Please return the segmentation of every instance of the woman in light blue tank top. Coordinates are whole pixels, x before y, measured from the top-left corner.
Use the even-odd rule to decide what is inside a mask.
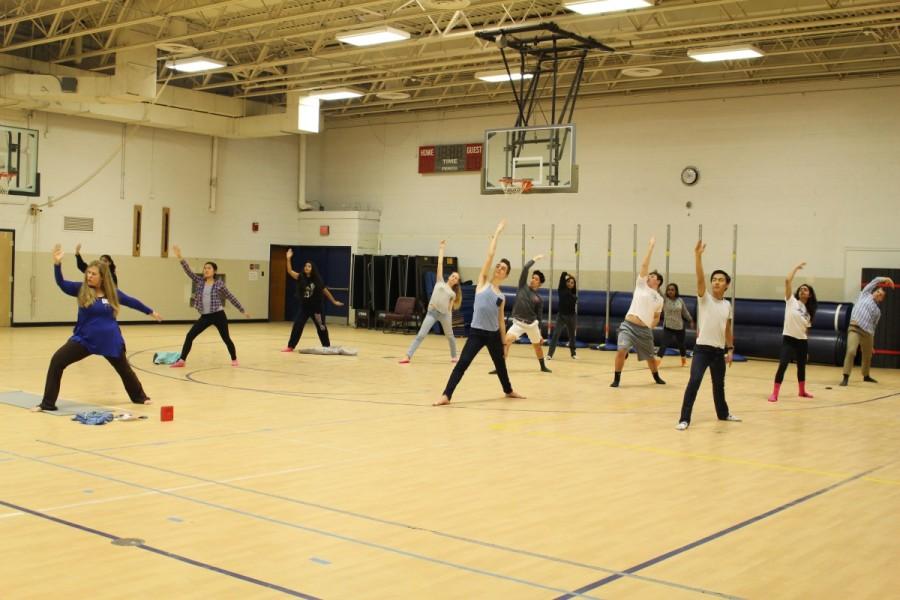
[[[450,403],[453,392],[467,369],[481,349],[487,346],[503,390],[507,398],[525,398],[514,391],[509,380],[503,353],[503,339],[505,335],[504,305],[505,297],[500,290],[500,283],[509,275],[510,263],[504,258],[494,265],[490,280],[488,275],[491,271],[498,238],[507,223],[504,219],[498,225],[491,239],[486,259],[479,275],[474,304],[474,313],[469,335],[461,353],[459,361],[453,369],[442,396],[435,406],[446,405]]]

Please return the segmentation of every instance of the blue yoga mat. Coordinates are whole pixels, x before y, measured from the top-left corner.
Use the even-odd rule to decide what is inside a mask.
[[[23,408],[30,409],[40,404],[42,399],[41,396],[21,391],[0,392],[0,403]],[[58,400],[57,405],[59,410],[55,411],[45,411],[46,414],[58,416],[71,416],[79,412],[100,411],[109,410],[108,408],[85,404],[64,400]]]

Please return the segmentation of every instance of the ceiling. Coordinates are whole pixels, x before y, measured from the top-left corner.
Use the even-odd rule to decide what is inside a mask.
[[[658,0],[653,7],[608,15],[582,16],[566,10],[558,0],[430,0],[217,0],[6,0],[0,22],[3,53],[104,73],[112,73],[118,49],[138,46],[159,48],[159,79],[171,85],[275,104],[285,104],[287,93],[349,85],[365,91],[363,98],[323,103],[326,117],[335,118],[512,103],[510,84],[476,81],[474,73],[502,67],[501,53],[496,43],[477,38],[475,31],[552,21],[566,30],[598,40],[615,52],[590,51],[585,64],[578,98],[778,82],[900,75],[900,2],[825,0]],[[749,42],[766,52],[762,59],[701,64],[687,57],[687,49]],[[200,54],[227,61],[227,68],[201,75],[172,74],[162,64],[183,46],[195,47]],[[385,24],[411,33],[410,40],[360,49],[337,41],[336,34]],[[661,71],[653,77],[631,77],[622,73],[628,67],[653,67]],[[562,83],[570,80],[577,64],[568,58],[557,65]],[[409,93],[408,100],[383,100],[376,94],[387,91]]]

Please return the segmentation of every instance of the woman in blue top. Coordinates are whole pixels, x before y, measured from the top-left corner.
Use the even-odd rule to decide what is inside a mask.
[[[107,265],[100,261],[93,261],[86,267],[84,282],[64,281],[61,270],[62,251],[60,245],[55,245],[53,252],[55,281],[63,292],[78,299],[78,319],[72,336],[53,356],[48,370],[42,402],[33,411],[55,411],[63,372],[66,367],[93,354],[101,355],[114,367],[121,378],[132,403],[149,404],[150,400],[129,364],[125,352],[125,344],[116,318],[121,304],[150,315],[159,322],[160,315],[139,301],[118,290],[113,282]]]
[[[471,323],[469,335],[461,353],[459,360],[452,372],[440,400],[433,405],[437,406],[449,404],[454,391],[468,367],[481,349],[487,346],[506,397],[511,398],[525,398],[512,390],[504,358],[505,319],[504,314],[505,296],[500,290],[500,284],[508,275],[511,266],[507,259],[501,259],[493,268],[493,275],[489,281],[488,274],[491,268],[498,238],[507,223],[504,219],[498,225],[491,239],[487,256],[480,272],[476,289],[473,319]]]

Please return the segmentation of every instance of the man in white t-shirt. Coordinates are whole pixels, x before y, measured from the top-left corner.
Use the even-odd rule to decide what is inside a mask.
[[[675,429],[686,430],[690,424],[693,405],[707,368],[711,371],[714,404],[718,419],[725,421],[741,421],[730,413],[725,397],[724,380],[727,366],[733,362],[733,339],[731,303],[723,297],[731,282],[730,276],[723,270],[714,270],[710,278],[710,290],[707,289],[702,262],[702,254],[707,246],[698,240],[695,249],[695,266],[697,281],[698,307],[698,334],[692,360],[690,378],[684,394],[680,420]]]
[[[619,387],[622,369],[630,349],[634,347],[640,361],[646,361],[656,384],[665,384],[658,374],[658,365],[654,352],[654,343],[652,329],[658,324],[663,306],[663,299],[658,291],[664,279],[657,271],[649,272],[649,264],[655,244],[655,238],[651,237],[636,283],[632,301],[624,321],[619,326],[617,340],[617,354],[615,360],[614,380],[609,387]]]

